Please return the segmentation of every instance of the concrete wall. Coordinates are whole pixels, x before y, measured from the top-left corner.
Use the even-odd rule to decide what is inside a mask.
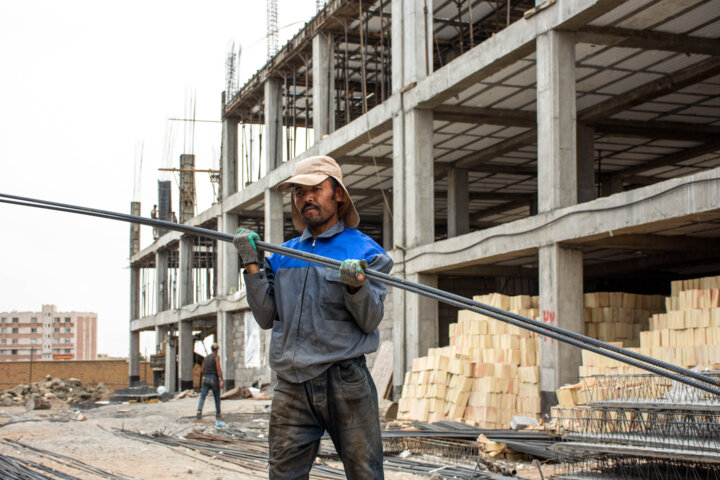
[[[8,389],[20,384],[25,384],[32,382],[43,381],[48,374],[55,378],[67,379],[72,378],[79,378],[83,383],[94,384],[103,383],[110,389],[128,388],[128,371],[129,367],[127,359],[108,359],[110,360],[74,361],[32,361],[32,377],[29,376],[30,370],[30,361],[0,362],[0,389]],[[151,385],[152,381],[152,371],[148,362],[140,362],[140,379]]]

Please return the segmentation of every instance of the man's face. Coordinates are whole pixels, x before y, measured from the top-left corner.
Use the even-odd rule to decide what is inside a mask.
[[[333,189],[331,180],[329,178],[319,184],[312,186],[307,186],[296,184],[293,190],[293,201],[296,207],[301,214],[307,226],[311,228],[326,225],[329,227],[338,221],[338,202],[343,201],[343,193],[341,188]]]

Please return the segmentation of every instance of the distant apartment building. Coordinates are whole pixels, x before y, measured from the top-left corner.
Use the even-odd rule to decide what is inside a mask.
[[[39,360],[93,360],[97,358],[97,314],[89,312],[58,312],[56,305],[42,305],[42,312],[0,312],[0,361],[13,361],[34,359]]]

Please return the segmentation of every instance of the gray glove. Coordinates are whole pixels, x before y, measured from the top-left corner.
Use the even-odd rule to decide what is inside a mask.
[[[234,245],[238,251],[243,267],[253,263],[258,264],[264,256],[262,252],[258,250],[255,241],[260,239],[259,235],[255,232],[249,229],[239,228],[233,240]]]
[[[366,282],[367,278],[364,271],[368,266],[366,260],[346,259],[341,265],[339,269],[340,278],[343,282],[352,287],[361,287]]]

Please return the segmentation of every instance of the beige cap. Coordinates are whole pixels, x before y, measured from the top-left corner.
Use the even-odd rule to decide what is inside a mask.
[[[360,218],[349,194],[342,180],[342,172],[336,161],[332,158],[328,156],[314,156],[299,161],[295,166],[292,177],[286,181],[281,183],[277,187],[277,191],[284,192],[291,188],[292,184],[298,184],[308,186],[312,186],[321,183],[329,177],[335,178],[344,191],[347,201],[340,204],[338,215],[344,222],[345,226],[352,228],[356,228],[359,224]],[[305,221],[295,205],[294,201],[291,200],[291,204],[293,223],[296,229],[301,232],[305,230]]]
[[[218,350],[219,348],[219,347],[218,343],[213,343],[211,346],[211,350]]]

